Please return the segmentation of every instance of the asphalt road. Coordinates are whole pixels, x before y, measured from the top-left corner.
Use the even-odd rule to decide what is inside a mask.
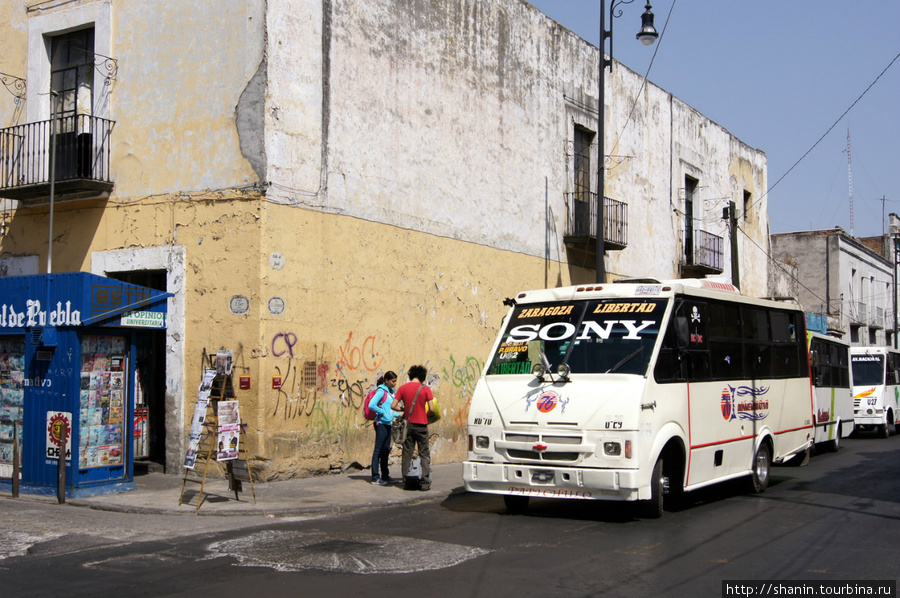
[[[361,596],[636,596],[723,596],[722,580],[896,581],[900,575],[900,435],[885,440],[869,437],[845,440],[840,453],[815,455],[806,467],[775,467],[769,489],[762,495],[745,495],[741,484],[725,484],[690,494],[686,504],[656,520],[636,519],[629,505],[578,501],[532,500],[528,515],[508,515],[500,497],[468,494],[449,495],[443,502],[388,507],[313,518],[215,518],[109,513],[52,504],[0,502],[0,596],[305,596],[328,597]],[[46,540],[34,545],[35,534]]]

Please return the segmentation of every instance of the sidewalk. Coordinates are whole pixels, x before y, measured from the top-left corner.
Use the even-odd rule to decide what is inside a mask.
[[[67,504],[108,511],[151,514],[217,515],[222,516],[251,515],[282,516],[318,513],[335,513],[358,509],[401,504],[413,502],[442,500],[451,494],[463,492],[462,463],[437,464],[432,467],[432,485],[430,491],[405,491],[401,485],[373,487],[369,470],[356,470],[340,474],[253,484],[256,498],[255,505],[250,484],[245,481],[237,500],[224,479],[206,479],[203,501],[197,509],[200,484],[192,482],[184,483],[184,504],[179,505],[183,482],[182,476],[151,473],[135,476],[136,489],[132,491],[66,500]],[[19,500],[51,500],[20,493]]]

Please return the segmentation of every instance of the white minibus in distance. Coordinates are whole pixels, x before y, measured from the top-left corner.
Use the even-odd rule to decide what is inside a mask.
[[[730,284],[698,279],[666,281],[643,279],[522,292],[515,298],[473,395],[468,416],[468,453],[462,473],[467,491],[502,495],[510,512],[524,512],[531,497],[639,502],[641,515],[654,518],[662,515],[664,495],[675,495],[729,479],[747,477],[749,490],[761,493],[769,483],[770,466],[810,450],[813,432],[812,400],[804,314],[797,304],[745,297]]]
[[[897,415],[900,411],[900,352],[887,347],[851,347],[851,363],[853,382],[853,391],[856,429],[876,430],[879,436],[886,438],[890,436],[890,428],[896,426],[900,433],[900,424],[897,420]]]
[[[854,406],[851,387],[849,344],[841,339],[816,333],[808,332],[808,341],[814,401],[813,409],[815,427],[814,440],[817,446],[823,446],[833,452],[839,450],[842,438],[850,436],[854,429]]]

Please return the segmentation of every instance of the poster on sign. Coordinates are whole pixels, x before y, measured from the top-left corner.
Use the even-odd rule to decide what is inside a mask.
[[[239,414],[238,401],[220,401],[218,404],[218,414],[217,461],[232,460],[238,458],[238,450],[240,430],[240,418]]]
[[[46,457],[49,459],[59,459],[61,449],[64,449],[65,457],[67,461],[71,460],[72,415],[70,412],[48,411],[46,418],[46,428],[47,432],[46,441]],[[63,445],[63,439],[65,439],[65,445]]]
[[[217,461],[224,461],[237,459],[239,451],[239,432],[234,430],[227,430],[218,432],[217,451]]]
[[[199,449],[200,440],[202,435],[202,428],[205,421],[213,380],[216,374],[216,370],[208,369],[204,371],[204,375],[198,390],[198,396],[193,417],[191,423],[191,428],[188,447],[185,458],[184,465],[185,469],[193,469],[195,465],[196,459]]]
[[[238,401],[233,400],[231,401],[219,401],[218,406],[218,426],[220,431],[225,430],[237,430],[240,423]]]

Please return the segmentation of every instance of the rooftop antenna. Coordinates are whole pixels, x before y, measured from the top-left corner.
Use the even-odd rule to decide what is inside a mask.
[[[883,194],[882,198],[875,198],[875,201],[879,201],[882,202],[882,237],[886,236],[885,235],[885,203],[888,201],[895,201],[897,200],[888,199]]]

